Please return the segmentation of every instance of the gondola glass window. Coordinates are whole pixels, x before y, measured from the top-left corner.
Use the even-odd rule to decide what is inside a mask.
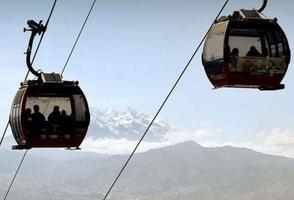
[[[204,60],[209,62],[210,61],[217,61],[221,59],[222,61],[223,57],[223,53],[224,39],[225,32],[223,27],[228,25],[225,23],[221,23],[217,25],[219,26],[214,27],[214,31],[211,31],[211,34],[208,35],[206,42],[206,48],[203,55],[204,56]]]
[[[281,74],[285,73],[285,68],[283,67],[285,64],[285,53],[283,44],[281,36],[276,32],[265,29],[256,30],[252,29],[242,29],[232,29],[228,38],[228,43],[231,51],[230,53],[229,72],[240,72],[253,74],[258,75],[258,74],[262,75],[266,73],[270,76],[274,74]]]
[[[51,98],[45,97],[28,97],[27,99],[26,106],[26,110],[29,109],[34,113],[34,106],[37,105],[39,106],[39,112],[42,113],[47,121],[50,114],[53,113],[54,109],[54,107],[58,106],[59,109],[57,110],[61,113],[63,111],[65,111],[67,115],[72,115],[72,111],[69,97],[49,97]]]
[[[214,74],[223,73],[224,51],[225,28],[227,25],[228,24],[226,22],[220,23],[213,28],[213,31],[211,31],[206,40],[206,47],[203,53],[203,61],[209,63],[207,68],[205,69],[210,72],[208,73],[210,74]]]
[[[229,45],[232,50],[236,49],[234,48],[238,49],[240,58],[241,57],[245,57],[250,50],[250,47],[254,46],[258,53],[255,54],[262,52],[261,45],[261,41],[260,37],[250,37],[234,36],[230,36],[229,39]],[[256,56],[258,56],[257,54]]]
[[[69,97],[36,97],[32,96],[27,98],[25,109],[23,115],[24,121],[28,122],[28,133],[34,137],[38,137],[43,134],[48,135],[57,134],[61,134],[63,130],[67,123],[75,121],[72,111],[71,105]]]
[[[86,121],[86,120],[87,114],[86,116],[87,109],[84,103],[85,101],[83,97],[81,96],[83,95],[73,95],[74,103],[75,103],[76,113],[76,121]]]

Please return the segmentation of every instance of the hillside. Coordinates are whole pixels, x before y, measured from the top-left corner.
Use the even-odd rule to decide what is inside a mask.
[[[262,199],[273,200],[277,199],[292,200],[294,195],[292,188],[294,181],[294,160],[276,156],[267,155],[243,148],[224,147],[214,148],[205,148],[193,142],[187,142],[162,148],[135,155],[110,196],[114,200],[152,200],[184,200],[207,199],[227,200],[244,199],[258,200]],[[111,183],[122,164],[127,159],[126,155],[120,155],[110,156],[77,152],[69,152],[72,158],[64,160],[59,155],[61,151],[52,151],[50,160],[47,152],[42,155],[39,151],[33,150],[28,155],[9,197],[12,200],[20,199],[29,200],[69,199],[73,200],[78,199],[96,199],[104,193]],[[20,152],[1,150],[0,155],[0,195],[4,195],[4,192],[20,158]]]

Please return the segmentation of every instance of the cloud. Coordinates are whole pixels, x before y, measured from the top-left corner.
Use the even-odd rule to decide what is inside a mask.
[[[184,129],[177,125],[170,126],[170,125],[162,120],[160,120],[152,126],[158,128],[148,133],[137,150],[137,152],[144,152],[153,149],[176,144],[187,141],[193,141],[205,147],[217,147],[229,145],[235,147],[245,147],[260,152],[269,154],[280,155],[294,158],[294,130],[286,129],[274,129],[254,134],[251,138],[248,139],[248,134],[242,138],[242,137],[232,137],[232,133],[228,132],[220,127],[213,127],[210,123],[203,121],[198,121],[194,123],[190,129]],[[120,111],[111,111],[106,115],[109,119],[105,121],[105,119],[100,117],[101,112],[98,112],[98,122],[104,122],[101,124],[107,127],[113,132],[115,131],[119,134],[119,138],[117,135],[105,134],[100,137],[93,136],[87,137],[83,143],[82,148],[86,151],[91,151],[106,154],[130,154],[141,137],[141,131],[145,129],[149,122],[148,116],[139,114],[140,118],[137,117],[139,112],[129,109]],[[114,122],[123,125],[127,124],[125,129],[121,130],[120,126],[113,126],[113,121],[114,117],[118,117],[118,120],[114,120]],[[121,123],[126,119],[134,119],[135,115],[137,119],[136,123]],[[237,138],[238,141],[231,140],[233,138]],[[112,130],[116,127],[120,127],[118,129]],[[139,126],[142,123],[144,127]],[[155,137],[149,137],[153,135]]]
[[[294,158],[294,130],[288,129],[274,129],[272,130],[263,132],[256,134],[256,135],[252,140],[247,142],[245,145],[247,147],[261,152],[278,155]]]
[[[153,142],[143,140],[137,151],[138,152],[145,152],[149,150],[163,147],[187,141],[193,141],[203,146],[208,147],[216,147],[229,145],[235,147],[243,147],[251,149],[260,152],[268,154],[284,156],[294,158],[294,130],[286,129],[275,129],[258,133],[248,140],[240,141],[242,142],[226,141],[222,140],[224,136],[223,130],[219,128],[212,129],[208,126],[203,127],[180,131],[174,131],[167,133],[161,141],[157,141]],[[99,153],[108,154],[130,154],[136,145],[139,139],[134,141],[135,140],[129,140],[125,138],[118,139],[110,138],[106,138],[94,139],[90,137],[83,142],[82,149],[88,151]]]
[[[207,143],[214,138],[216,133],[221,131],[217,129],[213,131],[205,128],[194,129],[181,131],[172,131],[166,134],[161,141],[144,141],[144,139],[136,152],[144,152],[149,150],[163,147],[187,141],[194,141],[200,144],[204,144]],[[91,137],[87,137],[81,146],[84,151],[88,151],[105,154],[130,154],[135,147],[139,140],[139,137],[136,141],[123,138],[118,139],[114,138],[104,138],[94,139]]]
[[[294,158],[294,130],[288,129],[272,129],[272,130],[260,132],[255,134],[254,136],[246,140],[238,142],[230,141],[225,142],[221,142],[215,137],[209,142],[202,145],[212,147],[220,146],[224,146],[243,147],[251,149],[258,152],[263,152],[261,153],[276,155],[283,156],[291,158]]]
[[[124,138],[122,139],[107,138],[99,139],[87,138],[83,143],[81,147],[85,151],[89,151],[104,154],[110,154],[114,155],[115,154],[130,154],[133,150],[135,147],[138,141],[129,140]],[[139,147],[137,151],[138,152],[144,152],[149,150],[152,149],[160,148],[161,147],[170,145],[168,141],[156,142],[147,142],[143,141]]]

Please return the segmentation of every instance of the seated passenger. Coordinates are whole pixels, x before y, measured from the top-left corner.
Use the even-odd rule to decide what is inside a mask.
[[[251,57],[261,57],[261,53],[257,50],[255,46],[251,46],[249,51],[247,52],[246,56]]]
[[[239,49],[237,48],[233,48],[232,52],[230,54],[231,58],[233,56],[237,56],[238,58],[239,54]]]
[[[61,114],[59,110],[59,106],[54,106],[53,111],[49,114],[48,119],[49,124],[50,126],[51,132],[56,133],[58,132],[58,127],[59,129],[60,125],[62,122]]]
[[[59,110],[59,106],[54,106],[53,111],[49,114],[48,119],[48,121],[51,123],[60,123],[61,121],[61,114]]]
[[[68,115],[67,114],[65,110],[62,110],[61,114],[61,118],[63,122],[68,121],[66,122],[70,121],[70,116]]]
[[[65,110],[62,110],[61,115],[62,125],[63,131],[67,132],[69,131],[66,131],[70,129],[71,121],[71,117],[68,115],[67,114]]]
[[[31,119],[30,128],[32,136],[36,137],[41,135],[42,130],[44,127],[45,118],[43,114],[39,112],[39,107],[38,105],[34,105],[33,110],[34,108],[34,113],[31,114]]]
[[[25,124],[27,124],[32,121],[32,117],[31,114],[32,116],[31,110],[32,109],[28,108],[26,110],[22,112],[22,120],[23,120]]]
[[[237,48],[233,48],[232,52],[230,54],[229,61],[234,69],[235,68],[237,67],[237,66],[239,54],[239,49]]]

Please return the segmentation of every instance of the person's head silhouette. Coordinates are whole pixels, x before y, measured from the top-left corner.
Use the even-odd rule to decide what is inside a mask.
[[[232,56],[238,56],[239,55],[239,51],[238,48],[233,48],[233,49],[231,53]]]
[[[34,107],[33,108],[35,113],[38,113],[39,111],[39,106],[38,105],[34,105]]]
[[[251,52],[256,52],[257,50],[255,46],[251,46],[250,49]]]
[[[28,114],[31,114],[31,110],[32,109],[28,108],[24,111]]]
[[[55,112],[59,112],[59,106],[54,106],[53,111]]]
[[[62,110],[61,114],[64,116],[66,116],[66,111],[64,110]]]

